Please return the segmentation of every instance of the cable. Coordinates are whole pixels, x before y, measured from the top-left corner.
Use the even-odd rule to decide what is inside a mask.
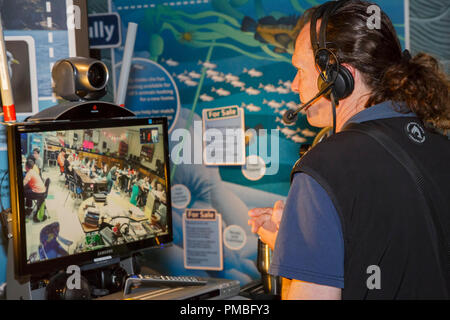
[[[314,146],[318,143],[322,141],[322,140],[330,135],[330,131],[332,134],[332,127],[330,126],[322,129],[316,136],[313,141],[312,146]]]
[[[336,99],[333,90],[332,90],[330,95],[332,108],[333,122],[333,136],[336,132],[336,105],[340,102],[338,101]],[[337,103],[335,102],[337,101]]]

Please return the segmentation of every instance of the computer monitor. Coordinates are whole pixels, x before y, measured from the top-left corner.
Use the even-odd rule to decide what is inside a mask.
[[[47,274],[64,268],[70,265],[83,265],[118,257],[125,258],[137,251],[170,243],[173,239],[169,171],[167,118],[124,118],[115,119],[80,121],[44,122],[14,125],[8,128],[8,143],[11,195],[14,220],[15,267],[17,276]],[[32,151],[39,147],[41,159],[37,159]],[[162,161],[164,170],[157,168]],[[92,142],[86,149],[86,141]],[[57,161],[48,161],[50,156]]]

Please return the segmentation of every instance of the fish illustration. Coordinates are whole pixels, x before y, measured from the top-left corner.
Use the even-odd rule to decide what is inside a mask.
[[[164,62],[166,63],[166,64],[170,66],[175,67],[179,65],[179,62],[175,61],[171,58],[170,58]]]
[[[291,82],[290,80],[284,81],[280,79],[278,82],[279,85],[282,85],[287,88],[291,88],[292,84],[292,80]]]
[[[211,91],[214,92],[220,96],[226,96],[230,95],[230,91],[228,91],[222,88],[216,89],[213,87],[212,87]]]
[[[248,104],[248,105],[244,103],[243,104],[242,102],[241,107],[245,107],[248,110],[252,112],[257,112],[261,110],[261,107],[257,106],[252,103]]]
[[[185,81],[190,81],[191,79],[190,77],[185,74],[187,73],[183,73],[178,75],[177,76],[177,77],[179,80],[184,82]]]
[[[316,136],[316,133],[308,129],[305,129],[301,131],[301,134],[306,137],[312,137]]]
[[[225,81],[225,77],[221,75],[215,75],[210,78],[215,82],[223,82]]]
[[[239,77],[231,74],[232,73],[229,73],[225,75],[225,78],[226,82],[230,83],[231,82],[235,81],[239,81]]]
[[[279,126],[277,126],[277,129],[281,131],[287,138],[291,138],[293,136],[297,133],[299,129],[297,127],[297,130],[293,130],[285,127],[286,128],[282,128]]]
[[[263,88],[266,92],[270,93],[277,92],[277,90],[275,86],[271,84],[264,85],[261,83],[260,82],[259,88]]]
[[[295,135],[291,137],[291,140],[297,143],[304,143],[308,140],[300,136],[296,135]]]
[[[267,16],[262,18],[257,21],[247,16],[242,20],[241,31],[254,33],[254,39],[262,43],[274,46],[273,51],[277,53],[288,53],[293,54],[295,41],[298,34],[307,19],[300,19],[300,17],[295,15],[285,16],[278,19],[272,16]]]
[[[249,70],[246,68],[244,68],[243,71],[244,73],[248,73],[251,77],[260,77],[264,74],[262,72],[258,71],[257,70],[253,68]]]
[[[219,72],[214,70],[209,69],[206,71],[207,77],[219,76],[217,75],[221,74]]]
[[[298,108],[298,104],[293,101],[291,101],[287,103],[286,102],[286,106],[289,108],[294,110]]]
[[[188,75],[193,79],[199,79],[201,76],[202,75],[194,71],[190,71]]]
[[[292,91],[288,88],[281,86],[276,88],[276,92],[278,92],[280,94],[287,94],[291,92]]]
[[[232,81],[231,84],[233,87],[238,88],[243,88],[245,87],[245,83],[244,83],[240,81]]]
[[[206,95],[208,94],[203,93],[203,94],[198,97],[201,99],[201,100],[206,102],[213,101],[214,99],[213,97]]]
[[[258,95],[260,92],[260,90],[255,89],[251,87],[250,87],[246,89],[245,88],[245,92],[250,95]],[[242,88],[241,90],[243,90]]]
[[[187,80],[185,80],[184,83],[188,86],[195,86],[199,83],[190,79]]]
[[[268,101],[265,99],[263,99],[263,103],[266,104],[273,109],[278,109],[282,107],[285,103],[284,101],[280,102],[276,102],[275,100]]]
[[[205,68],[210,69],[214,69],[218,66],[217,65],[209,62],[202,62],[200,59],[198,63],[199,65],[203,65]]]

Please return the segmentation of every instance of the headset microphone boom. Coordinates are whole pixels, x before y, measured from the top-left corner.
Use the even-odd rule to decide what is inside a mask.
[[[324,87],[318,92],[319,93],[306,103],[297,108],[296,110],[290,109],[285,112],[283,116],[283,121],[288,124],[295,122],[297,119],[298,113],[302,110],[309,108],[313,103],[314,101],[323,95],[327,94],[328,92],[331,88],[334,83],[330,83]]]

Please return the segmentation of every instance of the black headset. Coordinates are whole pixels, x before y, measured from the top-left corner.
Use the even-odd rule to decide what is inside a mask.
[[[337,102],[349,96],[354,91],[354,79],[351,73],[346,67],[341,65],[337,56],[327,45],[329,46],[330,42],[327,42],[326,35],[327,28],[329,17],[350,0],[339,0],[326,2],[315,10],[311,18],[310,29],[311,44],[314,52],[316,66],[319,68],[320,74],[317,80],[318,89],[321,91],[331,84],[330,89],[324,96],[330,100],[330,95],[332,92]],[[320,29],[319,39],[316,31],[317,20],[322,18]]]
[[[286,123],[292,123],[296,121],[298,112],[311,106],[314,101],[321,96],[323,96],[332,102],[333,116],[333,134],[336,129],[336,105],[338,105],[339,101],[349,96],[354,91],[354,79],[351,73],[346,67],[341,65],[337,56],[327,45],[331,44],[326,39],[326,34],[329,17],[350,0],[340,0],[336,1],[329,1],[318,7],[314,12],[311,18],[310,29],[310,37],[315,59],[315,63],[318,68],[320,73],[317,80],[319,92],[310,100],[295,110],[290,109],[285,112],[282,119]],[[317,22],[322,17],[322,21],[319,33],[318,39],[316,30]],[[334,59],[334,62],[329,61]]]

